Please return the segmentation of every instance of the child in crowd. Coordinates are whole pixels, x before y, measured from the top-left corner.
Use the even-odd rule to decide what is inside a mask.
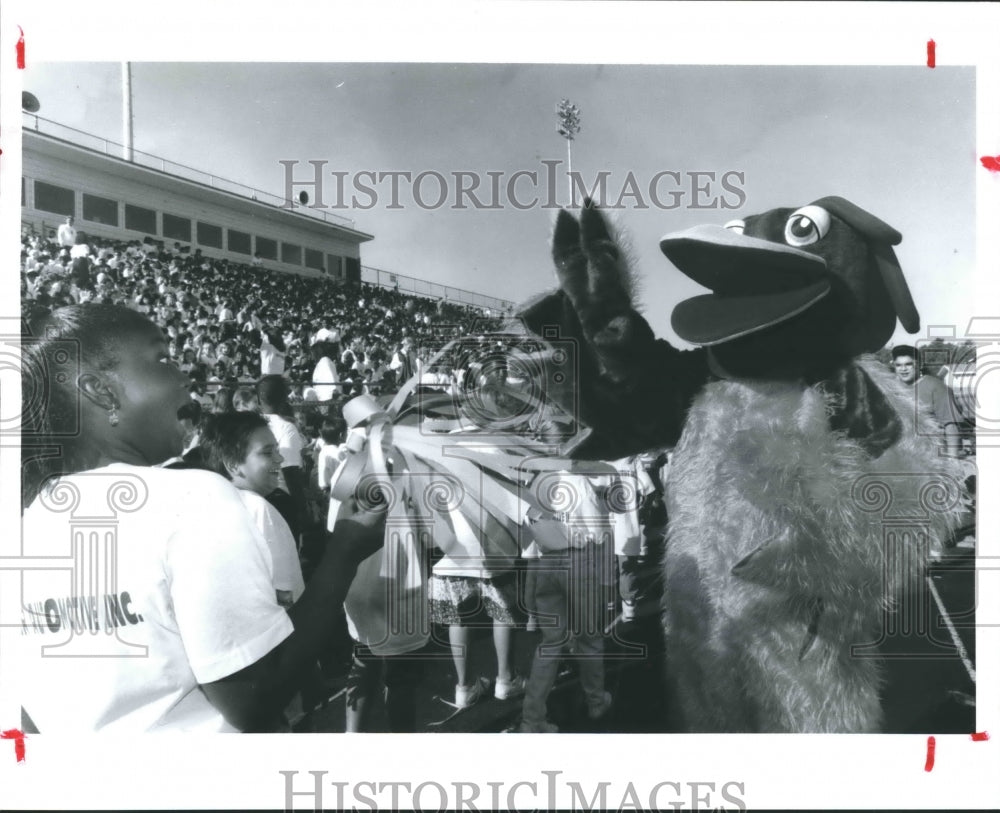
[[[251,412],[230,412],[213,416],[212,431],[205,433],[202,439],[203,454],[210,467],[227,477],[239,490],[241,499],[267,542],[273,566],[273,580],[278,603],[289,607],[302,593],[304,584],[295,542],[288,525],[277,510],[266,499],[278,486],[282,460],[276,441],[264,416]]]
[[[640,454],[615,462],[619,477],[609,490],[609,504],[614,531],[614,541],[619,571],[619,588],[621,600],[621,620],[626,623],[634,621],[640,613],[652,611],[662,593],[658,565],[665,533],[666,515],[663,499],[664,488],[661,476],[667,465],[667,452],[657,455],[653,453]]]
[[[428,550],[424,541],[425,533],[404,534],[403,545],[390,539],[388,552],[380,551],[362,562],[344,604],[348,631],[354,643],[353,656],[347,683],[345,730],[349,733],[374,730],[372,701],[382,683],[387,731],[393,732],[412,732],[416,730],[416,690],[423,677],[424,664],[418,653],[429,640],[428,606],[426,588]],[[401,518],[391,510],[386,524],[396,525]],[[337,499],[331,499],[331,518],[337,515],[339,507]]]
[[[542,641],[535,653],[525,692],[520,731],[526,733],[550,733],[558,731],[558,726],[547,719],[547,699],[557,677],[560,661],[571,653],[576,664],[590,720],[598,721],[611,708],[612,696],[604,689],[603,640],[607,602],[613,580],[613,562],[612,527],[607,499],[609,476],[603,472],[594,474],[559,472],[539,478],[538,493],[552,497],[547,513],[530,515],[527,531],[538,555],[529,603],[537,614]]]
[[[468,656],[473,628],[472,619],[483,610],[491,620],[492,633],[497,662],[497,676],[493,689],[494,696],[500,701],[519,696],[524,692],[525,678],[516,674],[514,667],[513,640],[518,602],[517,575],[514,569],[516,551],[500,552],[486,540],[462,546],[456,538],[453,545],[446,545],[449,549],[434,566],[430,581],[430,621],[448,626],[449,640],[457,677],[454,706],[465,709],[477,702],[489,691],[490,681],[483,676],[471,677],[468,668]]]
[[[318,488],[328,496],[333,474],[339,464],[345,457],[347,453],[344,445],[347,427],[343,418],[326,418],[320,428],[320,435],[316,443],[316,471]]]
[[[423,676],[424,664],[418,653],[429,641],[429,607],[427,585],[430,533],[423,533],[424,528],[411,523],[412,533],[398,533],[407,511],[402,501],[394,500],[389,509],[386,526],[397,529],[387,539],[388,551],[380,551],[362,562],[344,604],[348,631],[353,643],[353,654],[348,680],[346,700],[346,732],[372,731],[374,727],[372,702],[382,684],[387,729],[392,732],[411,732],[416,730],[415,691]],[[332,493],[329,502],[328,529],[334,526],[342,504]],[[330,447],[340,434],[341,426],[326,426]],[[345,454],[335,468],[332,482],[336,482],[348,460]],[[377,501],[381,492],[369,493],[369,499]],[[347,434],[364,433],[360,425]]]

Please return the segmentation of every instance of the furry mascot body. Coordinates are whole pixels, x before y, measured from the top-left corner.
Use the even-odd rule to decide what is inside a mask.
[[[881,513],[863,511],[856,485],[867,475],[891,475],[894,504],[911,503],[910,516],[919,516],[919,489],[928,482],[950,491],[944,507],[957,507],[957,483],[930,475],[947,469],[927,441],[910,431],[880,457],[872,458],[858,442],[829,429],[830,400],[819,387],[790,382],[709,382],[693,403],[681,441],[675,449],[667,493],[670,522],[664,567],[666,635],[679,713],[689,731],[872,732],[881,729],[880,670],[877,657],[852,654],[852,647],[878,642],[883,614],[901,579],[917,580],[928,547],[916,538],[909,540],[912,557],[905,562],[891,561],[903,552],[886,548]],[[937,513],[928,542],[936,548],[949,525],[948,514]],[[867,365],[865,369],[887,393],[897,388],[890,375]],[[913,409],[904,392],[891,395],[899,410]],[[910,483],[899,474],[918,475]]]
[[[675,706],[686,730],[728,732],[871,732],[881,728],[878,658],[852,653],[852,647],[875,644],[895,592],[919,577],[927,555],[955,527],[961,508],[960,472],[938,455],[926,417],[915,415],[915,398],[878,365],[857,358],[884,346],[899,318],[911,333],[920,328],[918,317],[889,245],[901,239],[892,228],[840,198],[826,198],[800,210],[776,210],[741,222],[738,234],[699,229],[664,238],[660,247],[680,270],[714,291],[684,302],[674,310],[673,324],[680,336],[708,349],[682,352],[654,339],[623,285],[624,261],[599,212],[586,205],[579,222],[562,212],[552,244],[562,291],[525,310],[525,321],[536,332],[554,321],[592,350],[591,367],[583,365],[579,409],[593,433],[575,454],[611,458],[676,441],[666,495],[669,521],[664,573],[664,623]],[[926,519],[919,530],[885,535],[883,514],[866,504],[865,485],[883,477],[897,516]]]

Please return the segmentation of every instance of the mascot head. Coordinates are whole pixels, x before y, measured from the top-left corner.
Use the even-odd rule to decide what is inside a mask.
[[[683,340],[709,348],[712,369],[721,376],[759,378],[792,377],[821,378],[858,354],[879,350],[893,334],[897,318],[908,333],[919,331],[920,319],[892,247],[902,241],[899,231],[841,197],[825,197],[799,209],[779,208],[720,226],[700,226],[662,238],[660,248],[681,272],[713,291],[681,302],[672,313],[672,327]]]

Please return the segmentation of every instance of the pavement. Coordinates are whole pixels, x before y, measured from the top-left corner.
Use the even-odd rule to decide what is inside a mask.
[[[975,578],[973,569],[975,541],[970,535],[934,562],[913,601],[887,614],[883,639],[861,653],[882,660],[886,677],[883,699],[887,733],[972,733],[975,729]],[[656,607],[640,606],[639,618],[627,623],[619,619],[606,639],[605,682],[615,701],[603,719],[594,722],[587,717],[579,684],[571,662],[566,662],[549,700],[549,718],[565,733],[670,733],[678,731],[671,718],[666,681],[667,661]],[[452,705],[456,678],[445,627],[434,627],[429,644],[415,656],[424,661],[424,674],[416,695],[416,731],[430,733],[514,731],[520,720],[521,699],[496,700],[491,694],[471,707],[457,712]],[[342,676],[329,682],[330,701],[295,724],[295,730],[306,732],[343,732],[345,728],[345,695]],[[489,618],[474,620],[469,662],[469,675],[496,676],[496,665]],[[518,629],[515,635],[515,667],[526,676],[541,633]],[[389,730],[377,697],[371,723],[373,731]],[[337,665],[345,672],[349,647],[345,644]]]

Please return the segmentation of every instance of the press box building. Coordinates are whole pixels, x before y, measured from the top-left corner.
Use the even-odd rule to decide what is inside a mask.
[[[352,220],[312,208],[135,150],[130,161],[112,154],[123,150],[119,145],[34,116],[26,117],[23,133],[22,222],[50,235],[71,214],[80,233],[116,240],[154,240],[172,248],[176,242],[209,257],[250,264],[256,254],[265,267],[309,277],[324,277],[348,282],[361,280],[360,245],[373,237],[354,228]]]

